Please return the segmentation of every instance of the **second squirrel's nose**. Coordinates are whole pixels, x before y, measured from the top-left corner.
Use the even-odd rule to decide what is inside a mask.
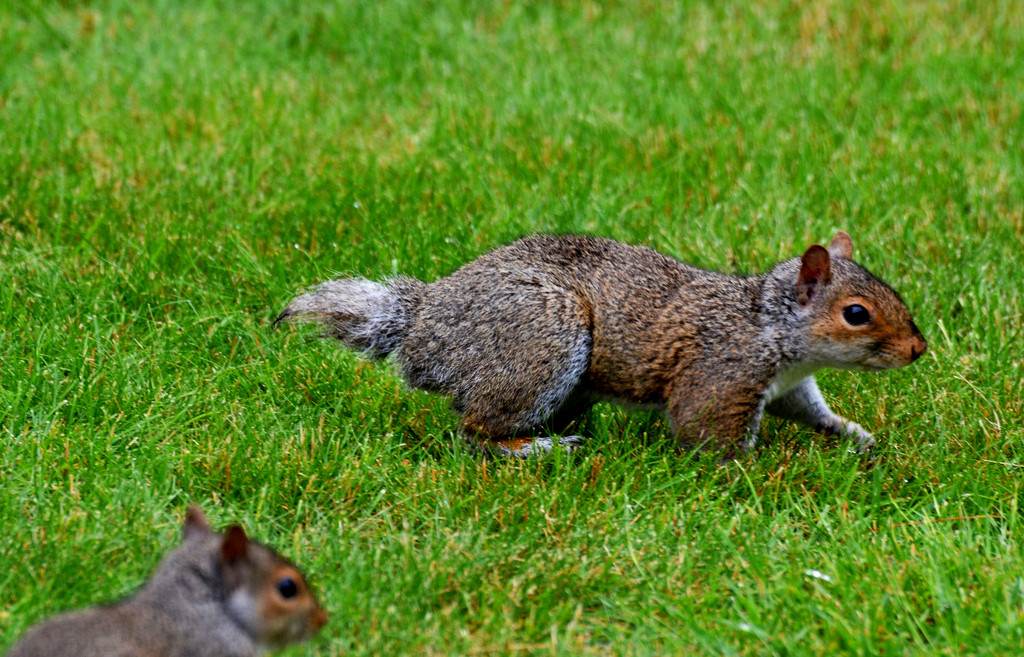
[[[328,617],[325,611],[321,608],[315,612],[313,619],[314,629],[318,630],[324,626],[328,622]]]

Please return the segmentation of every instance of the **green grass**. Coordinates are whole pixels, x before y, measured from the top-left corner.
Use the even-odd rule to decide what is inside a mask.
[[[291,655],[1020,654],[1024,649],[1021,488],[1024,481],[1022,293],[1024,289],[1024,8],[1017,2],[856,1],[543,3],[448,2],[6,2],[0,9],[0,564],[0,651],[43,616],[130,593],[177,541],[185,504],[199,502],[219,527],[236,520],[305,567],[333,618],[321,635]],[[826,373],[818,379],[835,408],[877,433],[881,454],[865,462],[836,441],[769,419],[756,454],[726,468],[676,449],[661,417],[601,405],[583,421],[593,437],[579,458],[482,463],[460,449],[445,399],[404,389],[387,364],[371,365],[302,329],[270,330],[269,322],[296,291],[335,274],[441,276],[488,249],[530,232],[577,230],[646,244],[693,263],[735,273],[762,270],[843,228],[853,235],[857,258],[901,291],[932,348],[914,367],[886,374]]]

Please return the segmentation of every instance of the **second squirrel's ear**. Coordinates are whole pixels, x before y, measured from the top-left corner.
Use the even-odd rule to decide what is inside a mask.
[[[848,260],[852,258],[853,249],[853,245],[849,234],[844,231],[838,231],[828,245],[829,254],[834,258],[839,258]]]
[[[222,561],[226,564],[233,564],[245,559],[248,553],[248,539],[243,529],[238,525],[232,525],[225,534],[221,548],[221,553]]]
[[[800,306],[805,306],[815,299],[821,287],[827,285],[831,279],[831,263],[829,251],[820,245],[814,244],[802,256],[800,270],[796,284],[797,301]]]
[[[193,504],[188,508],[183,529],[183,535],[185,540],[204,534],[212,532],[210,526],[205,516],[200,508]]]

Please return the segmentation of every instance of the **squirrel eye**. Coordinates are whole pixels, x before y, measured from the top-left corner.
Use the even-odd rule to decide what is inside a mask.
[[[860,326],[868,323],[871,319],[869,311],[860,304],[851,304],[843,309],[843,317],[846,322],[853,326]]]
[[[296,582],[292,578],[286,577],[277,581],[276,587],[281,596],[286,599],[294,598],[298,593],[298,587]]]

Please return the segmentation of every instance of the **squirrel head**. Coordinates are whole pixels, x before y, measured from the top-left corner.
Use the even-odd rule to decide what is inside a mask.
[[[807,318],[807,357],[830,367],[877,370],[903,367],[918,359],[926,350],[927,344],[899,295],[890,287],[851,259],[853,247],[851,237],[841,230],[833,238],[827,248],[814,244],[801,256],[793,291],[798,312]]]
[[[258,643],[267,648],[277,648],[311,638],[327,622],[327,616],[316,600],[311,589],[297,567],[269,548],[249,538],[241,526],[232,524],[222,535],[213,531],[198,507],[191,506],[187,514],[184,529],[185,541],[214,541],[215,559],[226,590],[229,611]]]

